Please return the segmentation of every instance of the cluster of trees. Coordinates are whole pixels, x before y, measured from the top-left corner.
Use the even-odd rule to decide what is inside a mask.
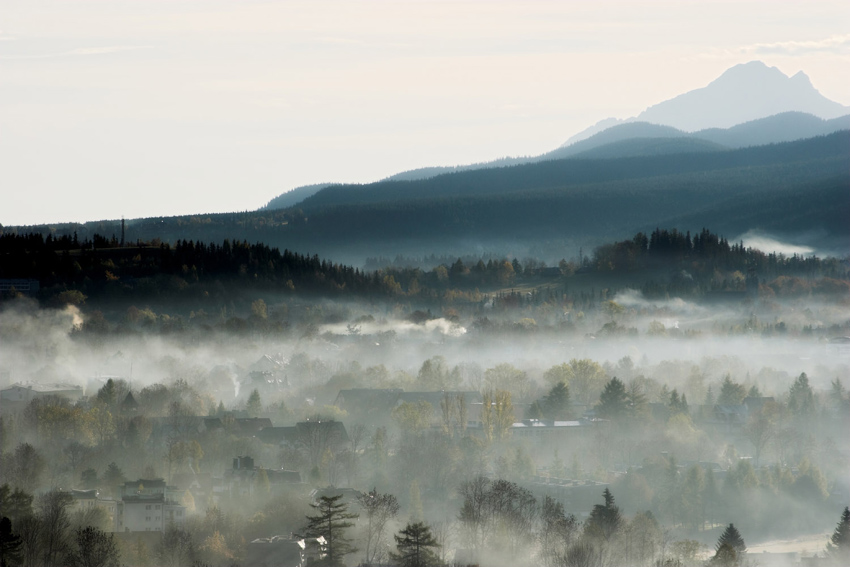
[[[281,251],[262,244],[226,240],[217,244],[178,240],[174,245],[143,243],[121,248],[96,234],[93,239],[79,242],[75,238],[63,237],[55,239],[50,235],[45,238],[39,234],[1,234],[0,239],[0,255],[4,260],[0,269],[0,278],[37,278],[41,285],[40,296],[48,300],[59,301],[61,292],[73,290],[92,298],[124,298],[139,301],[169,295],[174,299],[196,298],[211,293],[221,296],[235,286],[248,284],[258,290],[298,291],[307,295],[337,295],[343,292],[355,296],[364,294],[381,295],[394,291],[394,286],[378,272],[367,273],[354,268],[285,250]]]
[[[325,253],[362,255],[364,250],[395,254],[406,251],[425,240],[428,250],[455,249],[460,238],[471,237],[477,242],[504,241],[504,234],[512,234],[510,247],[518,240],[539,248],[543,243],[583,240],[597,242],[619,236],[621,227],[647,226],[660,221],[682,225],[709,224],[730,233],[741,233],[754,226],[787,230],[810,230],[812,217],[833,234],[846,234],[847,134],[842,132],[828,136],[784,144],[701,154],[596,160],[569,159],[443,175],[423,180],[381,182],[363,186],[338,185],[327,188],[290,209],[164,218],[138,219],[128,222],[129,239],[215,242],[236,238]],[[117,221],[37,228],[44,231],[114,234],[121,232]],[[392,244],[387,243],[386,234],[394,235]]]
[[[729,468],[722,483],[712,470],[696,464],[681,468],[673,457],[648,458],[611,484],[630,510],[648,510],[625,520],[609,494],[581,526],[555,500],[534,498],[526,484],[539,468],[523,442],[511,439],[508,426],[515,420],[510,391],[494,390],[489,403],[490,417],[482,416],[484,436],[460,428],[456,418],[465,402],[445,397],[445,427],[433,430],[429,425],[435,409],[429,407],[424,417],[397,415],[401,436],[393,438],[380,428],[370,437],[364,427],[351,427],[352,448],[326,444],[312,449],[314,460],[288,452],[282,457],[291,465],[304,458],[305,471],[315,467],[321,474],[305,477],[320,486],[334,467],[350,468],[352,475],[336,475],[337,480],[384,487],[400,495],[410,490],[402,502],[374,489],[361,498],[358,547],[375,561],[388,559],[385,528],[393,523],[403,505],[412,521],[397,533],[398,551],[394,560],[406,565],[404,557],[438,556],[445,540],[427,531],[424,519],[440,513],[431,503],[451,496],[452,488],[459,485],[462,502],[456,530],[463,536],[452,545],[519,560],[533,556],[546,565],[578,565],[589,559],[607,564],[647,564],[665,553],[691,562],[693,544],[667,542],[661,522],[683,534],[700,533],[721,521],[734,520],[758,535],[771,530],[773,517],[796,517],[798,521],[786,523],[787,530],[799,529],[827,510],[826,478],[812,463],[801,462],[796,472],[787,466],[755,468],[752,461],[729,454]],[[610,420],[610,428],[598,428],[579,451],[598,451],[605,446],[647,445],[647,433],[660,430],[667,438],[660,446],[706,445],[706,433],[699,431],[699,415],[676,390],[660,393],[669,413],[665,423],[651,417],[639,380],[606,379],[604,370],[591,361],[574,360],[545,372],[552,388],[530,407],[553,412],[570,396],[570,385],[579,388],[587,380],[596,392],[595,411]],[[207,514],[195,524],[165,534],[162,549],[121,549],[128,564],[143,565],[144,558],[172,557],[171,562],[201,560],[218,564],[239,559],[244,539],[266,536],[288,524],[297,533],[318,533],[320,523],[303,532],[290,518],[299,505],[290,498],[269,501],[269,486],[258,481],[253,514],[244,499],[228,513],[206,503]],[[153,459],[168,467],[172,461],[215,469],[213,462],[226,463],[230,456],[192,455],[193,443],[215,452],[222,437],[207,440],[185,431],[185,436],[168,440],[167,457]],[[804,374],[795,380],[783,401],[793,428],[804,428],[807,419],[817,426],[818,403]],[[14,472],[0,508],[18,526],[18,520],[40,511],[32,506],[32,491],[16,485],[30,480]],[[137,396],[146,405],[173,418],[174,431],[180,433],[180,414],[170,415],[180,384],[171,387],[149,387]],[[32,471],[35,479],[47,463],[33,446],[22,445],[3,457],[4,469]],[[111,464],[101,476],[86,463],[78,468],[83,486],[113,487],[126,479],[118,466]],[[726,377],[719,387],[718,404],[739,404],[745,395],[760,393]],[[516,368],[497,366],[482,373],[481,384],[485,389],[518,379]],[[66,533],[68,544],[60,556],[67,562],[78,549],[76,530],[104,520],[83,517],[75,527],[72,514]],[[438,358],[423,365],[422,377],[438,384],[455,371]],[[103,387],[90,402],[109,409],[127,385],[114,382]],[[126,445],[116,436],[102,441],[115,451],[144,459],[145,445]],[[570,471],[554,462],[549,472],[581,478],[585,475],[574,462]],[[740,555],[718,548],[718,561],[733,561]],[[499,480],[468,474],[493,467]],[[249,397],[261,415],[266,412],[258,393]],[[96,437],[85,451],[104,451]],[[344,552],[348,544],[343,538],[331,544]],[[428,495],[429,506],[423,511],[420,490]],[[603,472],[599,480],[613,480]],[[344,524],[355,518],[337,518]]]
[[[462,483],[457,491],[462,503],[457,516],[459,549],[452,564],[517,564],[532,563],[549,567],[571,567],[619,565],[658,565],[681,566],[704,564],[722,567],[736,567],[745,564],[747,549],[743,536],[733,523],[728,524],[719,536],[713,554],[706,563],[701,559],[703,547],[698,541],[687,539],[674,540],[650,512],[639,512],[629,519],[622,514],[610,490],[603,489],[603,504],[596,504],[584,522],[565,512],[562,504],[546,495],[540,502],[526,489],[513,482],[479,476]],[[427,523],[413,519],[394,536],[397,552],[379,551],[386,534],[387,521],[398,515],[398,505],[394,496],[373,490],[358,497],[359,507],[367,517],[365,565],[389,562],[400,567],[437,567],[448,563],[438,552],[442,546]],[[352,513],[341,495],[322,497],[311,505],[316,514],[306,516],[305,536],[324,539],[313,548],[314,565],[344,566],[344,557],[356,551],[349,530],[360,515]],[[850,556],[850,511],[846,507],[827,546],[826,556],[836,565],[843,564]]]
[[[696,540],[672,538],[650,511],[636,513],[630,519],[622,514],[609,488],[603,491],[603,503],[594,506],[584,523],[564,511],[563,504],[545,495],[541,502],[517,483],[478,476],[462,483],[457,490],[462,502],[457,513],[458,530],[457,551],[453,564],[530,563],[552,567],[570,567],[620,565],[700,565],[703,546]],[[170,526],[152,551],[140,540],[134,545],[119,545],[112,535],[70,512],[72,496],[56,490],[43,494],[32,508],[32,497],[21,506],[20,498],[12,498],[4,485],[0,497],[0,561],[3,566],[65,565],[85,567],[116,567],[121,564],[170,566],[238,564],[243,527],[216,507],[208,508],[206,515],[184,527]],[[345,558],[355,552],[357,541],[365,546],[364,565],[388,564],[400,567],[436,567],[449,564],[443,549],[446,539],[441,527],[412,518],[393,536],[396,551],[387,551],[388,526],[398,517],[399,507],[396,497],[373,490],[359,495],[355,505],[360,513],[352,512],[341,495],[323,496],[310,505],[314,513],[305,515],[306,524],[299,531],[311,542],[308,557],[312,565],[334,567],[346,565]],[[730,522],[720,535],[707,565],[733,567],[745,564],[747,548],[740,531]],[[826,557],[838,566],[850,559],[850,511],[846,506],[826,548]],[[356,525],[362,528],[354,540],[351,531]]]
[[[7,483],[0,487],[0,560],[4,567],[28,566],[115,567],[120,566],[120,553],[114,537],[103,524],[102,513],[81,510],[71,511],[73,499],[69,493],[58,490],[48,491],[34,500],[33,496],[18,489],[11,491]]]
[[[795,254],[787,257],[774,252],[766,253],[756,249],[745,247],[742,242],[730,244],[726,239],[705,229],[691,237],[690,232],[682,233],[676,230],[656,229],[648,236],[643,233],[636,234],[632,239],[601,246],[594,251],[593,266],[598,271],[625,274],[662,268],[667,271],[681,270],[685,275],[665,281],[650,281],[643,284],[643,290],[646,296],[662,296],[668,293],[691,296],[709,291],[726,290],[745,290],[746,274],[751,273],[767,284],[759,290],[760,295],[800,297],[812,294],[839,295],[848,293],[848,271],[838,258],[820,259],[814,256],[806,257]]]
[[[32,278],[40,280],[39,297],[50,304],[80,304],[87,300],[192,300],[207,304],[226,299],[236,285],[242,291],[247,284],[258,293],[281,292],[311,295],[397,298],[403,295],[424,305],[478,304],[487,299],[477,289],[503,288],[522,283],[540,283],[541,277],[553,284],[528,294],[498,294],[493,306],[506,308],[555,303],[595,304],[607,298],[584,297],[585,291],[565,294],[564,282],[571,281],[577,270],[629,274],[663,267],[666,272],[687,273],[686,277],[645,281],[640,285],[648,297],[667,294],[694,295],[714,290],[742,289],[749,269],[766,282],[761,288],[761,294],[788,296],[848,293],[850,273],[838,259],[767,254],[730,242],[704,229],[692,238],[690,233],[657,229],[648,237],[641,232],[629,240],[597,247],[592,261],[584,256],[577,262],[562,260],[557,269],[546,271],[545,264],[537,260],[480,259],[468,265],[460,258],[425,271],[411,267],[393,267],[383,270],[365,271],[257,243],[223,241],[222,245],[180,240],[173,245],[138,242],[128,248],[95,234],[91,240],[35,234],[0,234],[0,278]],[[252,305],[252,315],[259,321],[266,317]],[[623,280],[618,285],[625,288],[635,284]]]

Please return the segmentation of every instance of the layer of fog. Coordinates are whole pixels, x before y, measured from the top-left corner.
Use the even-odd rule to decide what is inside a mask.
[[[810,243],[823,240],[825,233],[811,232],[781,236],[752,228],[734,240],[735,242],[742,241],[745,247],[759,250],[765,253],[774,253],[789,256],[798,255],[807,256],[815,254],[822,257],[846,254],[846,250],[840,251],[836,254],[815,247]]]
[[[217,388],[213,395],[230,404],[238,389],[238,378],[246,375],[265,354],[276,360],[292,386],[291,395],[321,386],[334,374],[346,371],[355,363],[362,368],[384,365],[390,374],[400,372],[415,376],[426,359],[442,355],[449,366],[463,365],[468,370],[464,387],[473,387],[479,384],[468,378],[504,362],[514,365],[543,387],[542,373],[553,366],[574,359],[590,359],[606,366],[609,375],[630,379],[639,373],[682,390],[695,366],[703,376],[704,384],[717,386],[726,374],[741,382],[759,387],[767,396],[786,392],[794,378],[805,371],[816,390],[829,390],[831,380],[850,374],[850,352],[819,337],[790,333],[767,334],[747,331],[747,323],[758,320],[784,324],[789,330],[807,325],[817,328],[835,327],[844,335],[850,318],[850,306],[830,304],[771,304],[758,308],[698,305],[677,298],[650,302],[637,292],[626,291],[613,298],[624,310],[618,315],[573,312],[553,313],[546,322],[485,311],[489,323],[502,325],[500,332],[482,332],[480,319],[436,318],[415,324],[392,310],[354,306],[339,307],[351,317],[344,322],[319,325],[318,332],[303,334],[296,330],[282,337],[257,333],[231,336],[219,331],[203,334],[193,329],[181,335],[134,334],[130,336],[110,335],[85,340],[76,331],[82,314],[73,309],[40,309],[26,301],[5,303],[0,311],[0,388],[15,382],[69,382],[84,386],[95,376],[117,376],[131,380],[134,388],[181,378],[202,382],[226,374],[232,385]],[[296,357],[315,361],[323,370],[307,375],[290,363]],[[624,369],[620,361],[627,356],[632,367]],[[328,404],[336,392],[326,392]],[[702,398],[689,398],[692,403],[702,403]]]

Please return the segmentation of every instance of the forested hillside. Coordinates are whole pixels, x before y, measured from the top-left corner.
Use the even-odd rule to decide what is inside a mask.
[[[225,239],[261,241],[273,246],[361,265],[367,255],[447,253],[460,256],[472,251],[535,256],[550,260],[562,258],[565,245],[574,252],[659,226],[695,231],[708,224],[734,236],[753,229],[817,231],[826,247],[850,237],[850,132],[841,132],[808,140],[729,151],[607,159],[566,159],[494,169],[460,172],[417,181],[390,181],[364,185],[336,185],[323,189],[293,209],[133,220],[127,222],[127,241],[142,240],[221,242]],[[114,221],[71,225],[32,227],[5,230],[90,237],[94,234],[120,235],[120,224]]]
[[[224,241],[221,245],[179,240],[175,245],[136,242],[122,247],[118,241],[98,236],[82,242],[71,237],[45,238],[38,234],[0,236],[0,279],[38,280],[40,289],[34,295],[47,305],[89,302],[124,309],[128,303],[153,302],[163,305],[183,305],[182,310],[225,305],[238,297],[264,295],[410,302],[411,307],[442,309],[447,305],[480,305],[484,293],[501,293],[516,286],[526,289],[545,288],[572,302],[587,289],[603,283],[611,294],[619,289],[641,289],[648,298],[671,294],[699,299],[713,292],[745,290],[745,273],[752,272],[765,283],[764,293],[782,295],[787,293],[844,296],[850,291],[847,263],[838,259],[767,254],[730,241],[705,229],[695,234],[657,228],[649,234],[639,233],[624,241],[608,243],[577,259],[562,258],[553,268],[536,259],[497,258],[448,261],[430,270],[388,266],[368,271],[255,243]],[[771,282],[783,280],[774,291]],[[18,295],[11,291],[5,298]],[[516,298],[521,303],[529,298]]]

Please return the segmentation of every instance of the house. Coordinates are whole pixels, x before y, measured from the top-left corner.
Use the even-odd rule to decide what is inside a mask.
[[[283,485],[292,484],[301,482],[300,472],[282,469],[265,469],[261,467],[255,466],[253,457],[247,456],[239,456],[234,458],[232,468],[225,471],[223,477],[223,485],[224,491],[229,492],[230,496],[236,497],[253,494],[257,487],[257,479],[261,471],[265,472],[269,482],[269,488],[273,490],[279,488]]]
[[[21,402],[25,404],[30,402],[34,399],[50,396],[59,396],[73,401],[77,401],[83,397],[83,388],[77,385],[66,383],[20,383],[20,382],[0,391],[0,400],[7,402]]]
[[[331,486],[322,488],[314,489],[310,493],[311,502],[315,504],[318,503],[320,498],[325,497],[330,497],[341,496],[340,503],[346,504],[350,506],[358,505],[358,498],[363,494],[359,491],[352,488],[339,488]]]
[[[285,369],[288,361],[284,359],[279,354],[274,357],[267,355],[263,356],[248,368],[248,373],[240,378],[239,391],[246,395],[256,388],[261,395],[272,394],[283,391],[289,388],[289,382],[285,373]]]
[[[299,538],[291,536],[275,536],[268,538],[258,538],[249,543],[245,551],[245,564],[257,567],[304,567],[306,560],[307,541],[303,538]]]
[[[71,489],[69,493],[73,499],[68,509],[71,513],[79,511],[84,512],[88,512],[96,508],[101,508],[106,513],[110,527],[110,531],[116,531],[117,505],[117,501],[107,498],[101,498],[100,494],[96,489],[86,490]]]
[[[256,437],[266,443],[284,446],[312,446],[316,444],[331,445],[338,445],[348,443],[349,438],[343,423],[333,420],[317,420],[298,423],[294,426],[280,427],[266,427],[257,432]]]
[[[742,404],[747,407],[748,414],[758,413],[764,406],[766,404],[775,402],[775,399],[772,397],[752,397],[748,396],[743,400]]]
[[[512,424],[511,431],[511,435],[518,438],[537,439],[546,439],[561,438],[564,434],[577,433],[585,424],[581,421],[544,420],[540,419],[527,419]]]
[[[171,524],[182,525],[186,518],[186,508],[175,501],[167,500],[163,494],[148,496],[123,496],[119,510],[118,529],[126,532],[143,531],[162,531]]]
[[[336,406],[353,415],[374,415],[374,411],[383,414],[388,414],[397,405],[399,397],[404,391],[398,388],[388,389],[357,388],[340,390],[334,402]]]
[[[193,438],[211,431],[220,430],[224,428],[223,424],[220,418],[215,417],[183,415],[179,416],[159,417],[154,417],[148,418],[152,425],[152,432],[151,436],[152,442],[159,440],[170,438]]]
[[[96,507],[99,496],[98,491],[94,489],[88,490],[81,490],[73,489],[69,492],[72,497],[73,501],[69,508],[70,511],[82,510],[86,511]]]
[[[120,412],[124,415],[130,416],[138,413],[140,405],[135,399],[132,394],[132,392],[128,392],[124,399],[120,405]]]
[[[234,424],[240,434],[244,436],[255,436],[260,430],[274,426],[269,418],[263,418],[255,417],[253,418],[238,418],[234,419]]]
[[[578,421],[530,419],[514,422],[510,428],[510,436],[527,442],[526,448],[547,453],[551,450],[561,448],[570,441],[575,440],[593,425],[597,425],[604,420],[590,420],[583,418]],[[486,435],[481,421],[470,421],[466,430],[475,435],[482,437]]]
[[[187,515],[185,506],[179,503],[178,497],[182,494],[176,487],[167,485],[163,479],[142,479],[127,482],[123,485],[121,499],[118,505],[117,524],[117,530],[127,532],[162,531],[171,524],[182,525],[185,521]]]
[[[749,415],[749,411],[747,406],[743,404],[730,404],[726,405],[718,404],[713,407],[712,418],[706,421],[713,425],[719,432],[728,433],[737,433],[746,425]]]
[[[57,396],[75,402],[83,398],[83,389],[73,384],[63,383],[22,383],[18,382],[0,391],[0,414],[8,414],[21,412],[34,400]]]
[[[215,501],[214,486],[215,482],[210,473],[200,473],[191,472],[187,473],[177,473],[172,476],[172,483],[179,491],[185,493],[187,490],[192,496],[196,502],[202,503],[212,499]]]

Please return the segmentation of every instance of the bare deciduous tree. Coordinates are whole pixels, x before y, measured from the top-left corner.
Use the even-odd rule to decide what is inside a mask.
[[[386,546],[385,529],[388,521],[396,516],[399,510],[399,503],[394,495],[378,493],[374,488],[369,492],[361,494],[357,499],[363,511],[360,518],[365,521],[365,547],[364,551],[365,563],[369,564],[383,561],[386,557]]]

